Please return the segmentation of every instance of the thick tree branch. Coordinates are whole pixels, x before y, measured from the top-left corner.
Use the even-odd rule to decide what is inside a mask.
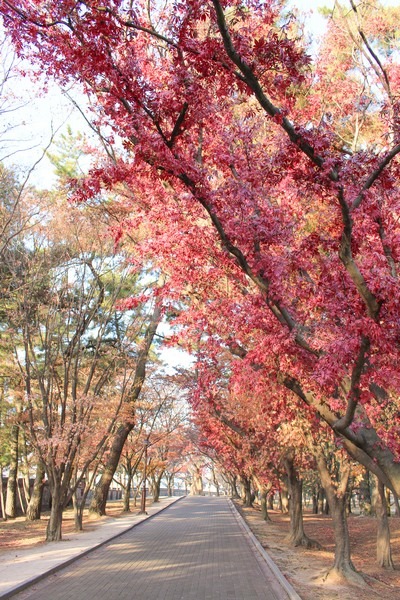
[[[340,187],[338,197],[342,213],[343,223],[344,227],[339,250],[339,256],[343,264],[356,287],[366,306],[368,315],[374,320],[377,320],[381,306],[374,295],[369,289],[365,280],[353,258],[351,246],[352,238],[352,229],[353,225],[349,207],[344,197],[343,188]]]
[[[351,383],[347,401],[346,414],[333,425],[334,430],[340,433],[349,427],[353,421],[360,396],[360,390],[359,386],[361,377],[363,371],[370,347],[370,342],[369,338],[363,335],[361,341],[360,347],[357,359],[354,365],[351,378]]]
[[[400,152],[400,144],[397,144],[383,159],[379,164],[377,168],[373,171],[366,181],[361,191],[353,202],[351,207],[351,211],[359,207],[362,201],[364,196],[364,192],[371,188],[383,171],[390,163]]]
[[[294,331],[294,341],[302,348],[315,356],[320,356],[320,352],[310,346],[310,345],[301,333],[301,328],[295,321],[286,308],[282,307],[279,302],[273,301],[269,298],[269,280],[254,273],[245,256],[241,250],[231,242],[218,216],[203,196],[199,192],[194,181],[189,178],[184,172],[179,177],[184,184],[190,189],[193,195],[200,203],[209,215],[212,223],[217,231],[223,245],[226,249],[236,260],[239,266],[242,270],[263,294],[266,304],[280,323],[288,327],[289,331]]]

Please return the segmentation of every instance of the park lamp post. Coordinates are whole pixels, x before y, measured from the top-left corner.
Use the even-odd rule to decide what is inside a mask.
[[[147,471],[147,464],[148,448],[150,444],[149,440],[147,437],[144,442],[144,462],[143,479],[141,499],[141,508],[139,514],[147,514],[146,509],[146,493]]]

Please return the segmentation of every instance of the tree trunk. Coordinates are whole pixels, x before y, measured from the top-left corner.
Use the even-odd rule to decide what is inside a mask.
[[[320,544],[316,541],[309,538],[304,532],[302,502],[302,482],[298,476],[297,471],[294,465],[294,459],[293,455],[288,453],[285,458],[284,462],[288,478],[289,498],[290,530],[287,539],[290,545],[296,547],[301,546],[307,548],[320,548]]]
[[[72,496],[73,505],[74,513],[74,527],[75,531],[83,531],[83,511],[79,509],[81,509],[81,504],[78,499],[77,494],[77,490],[75,490]]]
[[[45,470],[43,466],[39,461],[37,467],[34,485],[30,500],[27,509],[26,518],[28,521],[39,520],[41,516],[41,507],[43,494]]]
[[[371,515],[372,511],[371,483],[370,480],[370,472],[366,469],[364,469],[363,475],[359,485],[360,491],[359,503],[360,505],[360,514],[367,516]]]
[[[279,507],[280,511],[284,514],[287,514],[289,511],[289,493],[287,477],[283,477],[280,483],[281,486],[279,494]]]
[[[244,506],[247,507],[253,507],[253,503],[251,489],[251,479],[246,477],[241,477],[241,481],[243,488],[243,492],[242,501]]]
[[[235,499],[239,499],[240,497],[239,492],[237,486],[237,477],[236,475],[229,477],[229,484],[231,488],[231,497]]]
[[[268,496],[270,492],[272,487],[271,483],[266,484],[261,482],[257,477],[254,477],[254,481],[258,489],[260,496],[260,500],[261,516],[264,521],[269,521],[271,520],[268,514]]]
[[[46,534],[46,542],[56,541],[60,541],[62,538],[62,528],[63,504],[57,493],[52,494],[52,501],[50,517],[47,525]]]
[[[203,481],[200,467],[198,465],[194,464],[192,466],[192,481],[190,493],[192,495],[204,495],[203,486]]]
[[[126,440],[135,425],[134,420],[134,405],[140,394],[146,375],[146,365],[150,348],[162,315],[160,307],[156,305],[145,335],[145,342],[138,356],[134,379],[128,402],[126,403],[131,407],[129,418],[119,426],[114,436],[107,462],[99,483],[96,487],[90,507],[89,511],[100,516],[106,515],[106,506],[109,489],[120,459],[121,454]]]
[[[318,450],[316,453],[317,466],[326,495],[328,499],[332,517],[335,541],[335,552],[334,563],[324,577],[325,582],[328,580],[333,582],[342,581],[358,585],[365,585],[364,580],[354,567],[351,558],[350,542],[348,528],[346,510],[347,498],[346,491],[350,473],[350,465],[348,461],[342,463],[340,471],[341,473],[341,480],[335,488],[329,473],[326,460],[322,450]]]
[[[375,509],[377,521],[377,562],[380,567],[390,569],[394,569],[394,564],[392,558],[390,539],[390,534],[389,521],[386,508],[386,501],[384,485],[376,478],[377,492]]]
[[[17,515],[17,497],[18,475],[18,453],[19,431],[18,425],[12,425],[10,433],[10,451],[11,456],[10,461],[6,495],[5,512],[7,519],[15,519]]]
[[[96,486],[90,506],[89,512],[101,516],[106,515],[106,505],[109,491],[115,472],[117,468],[124,445],[129,434],[132,430],[134,426],[134,422],[128,422],[126,423],[122,423],[118,428],[113,438],[110,452],[104,469],[99,482]]]
[[[157,477],[153,476],[152,478],[153,484],[153,503],[157,503],[159,502],[160,494],[160,488],[162,475]]]
[[[169,474],[167,477],[167,491],[168,497],[172,497],[173,495],[173,490],[174,476],[173,474]]]
[[[128,477],[127,475],[126,484],[123,493],[123,512],[131,512],[130,509],[130,498],[132,487],[132,474],[128,472]]]
[[[274,501],[275,493],[273,492],[271,493],[269,493],[267,501],[267,506],[269,510],[273,510],[274,508]]]
[[[3,476],[3,468],[1,468],[0,471],[0,495],[1,511],[3,520],[7,520],[5,509],[4,493]]]

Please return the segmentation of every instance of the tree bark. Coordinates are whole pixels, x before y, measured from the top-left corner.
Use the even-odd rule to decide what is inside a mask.
[[[389,521],[386,506],[385,490],[383,485],[376,477],[377,492],[375,509],[377,521],[377,562],[380,567],[390,569],[394,569],[394,565],[392,557],[390,539],[390,534]]]
[[[159,502],[160,494],[160,490],[162,474],[157,476],[152,475],[152,479],[153,487],[152,485],[153,491],[153,503],[155,503]]]
[[[9,467],[9,472],[7,486],[5,508],[5,512],[7,519],[15,519],[17,515],[17,497],[18,475],[18,456],[19,434],[19,429],[18,425],[12,425],[10,433],[10,453],[11,457]]]
[[[365,583],[361,575],[355,569],[351,559],[351,552],[346,511],[347,497],[346,493],[350,472],[350,465],[347,461],[342,463],[341,468],[341,480],[335,488],[327,466],[326,460],[322,450],[317,450],[316,455],[317,466],[326,495],[328,499],[332,517],[335,541],[335,550],[334,563],[324,577],[324,581],[343,581],[358,585],[364,585]]]
[[[173,495],[174,476],[173,474],[168,474],[167,477],[167,491],[168,497],[172,497]]]
[[[294,465],[294,457],[292,453],[287,453],[284,462],[285,468],[287,473],[289,493],[289,504],[290,530],[287,539],[290,545],[296,547],[301,546],[307,548],[320,548],[320,544],[316,541],[311,539],[305,534],[303,520],[302,497],[302,482],[298,476],[297,470]]]
[[[269,510],[273,510],[274,508],[274,500],[275,494],[274,492],[270,492],[268,496],[267,505]]]
[[[74,513],[74,527],[75,531],[83,531],[83,512],[81,509],[81,505],[78,499],[77,494],[77,490],[75,490],[72,496],[73,505]]]
[[[121,424],[114,435],[111,448],[108,457],[107,462],[103,471],[99,482],[96,486],[90,506],[89,512],[102,516],[106,514],[106,505],[109,491],[115,472],[117,468],[124,445],[129,434],[134,427],[134,422],[127,422]]]
[[[235,499],[239,499],[240,497],[240,495],[237,486],[237,476],[235,475],[228,477],[230,488],[231,486],[231,497]]]
[[[127,474],[126,483],[123,494],[123,512],[130,512],[130,498],[132,487],[132,470],[128,468],[127,470]]]
[[[243,488],[243,494],[242,498],[243,506],[248,507],[253,507],[253,503],[251,489],[251,479],[246,477],[241,477],[241,481]]]
[[[36,473],[33,490],[31,496],[27,509],[26,518],[28,521],[39,520],[41,516],[41,509],[44,483],[45,469],[40,461],[37,466]]]
[[[109,456],[100,480],[95,489],[89,511],[100,516],[106,515],[106,506],[108,494],[111,483],[119,462],[123,447],[128,436],[135,424],[134,419],[134,409],[135,403],[139,396],[146,376],[146,365],[150,348],[162,315],[160,307],[156,305],[146,332],[143,346],[139,353],[132,387],[128,402],[131,409],[131,414],[129,418],[118,427],[113,439]]]
[[[62,500],[55,489],[53,494],[52,492],[52,502],[50,516],[49,520],[47,524],[46,535],[46,542],[57,541],[61,541],[62,537],[62,524],[63,510],[64,508]]]
[[[371,483],[370,480],[370,472],[366,469],[364,469],[363,475],[359,485],[360,490],[359,501],[361,514],[367,516],[371,515],[372,511]]]
[[[279,507],[280,511],[284,514],[287,514],[289,511],[289,492],[288,485],[287,476],[286,476],[281,479],[280,483],[279,500]]]

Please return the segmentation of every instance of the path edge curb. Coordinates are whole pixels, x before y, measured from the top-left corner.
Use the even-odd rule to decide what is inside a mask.
[[[237,509],[233,501],[229,498],[229,504],[232,511],[236,517],[239,523],[245,531],[252,544],[263,560],[276,578],[287,594],[290,600],[302,600],[302,599],[280,570],[255,536],[242,516]]]
[[[130,526],[126,529],[100,542],[93,546],[47,570],[42,573],[31,578],[17,585],[13,588],[0,595],[0,598],[5,600],[14,596],[18,593],[23,591],[38,582],[68,566],[108,543],[113,541],[143,523],[155,517],[186,496],[180,496],[163,508],[162,506],[158,511],[144,517],[139,521]]]

